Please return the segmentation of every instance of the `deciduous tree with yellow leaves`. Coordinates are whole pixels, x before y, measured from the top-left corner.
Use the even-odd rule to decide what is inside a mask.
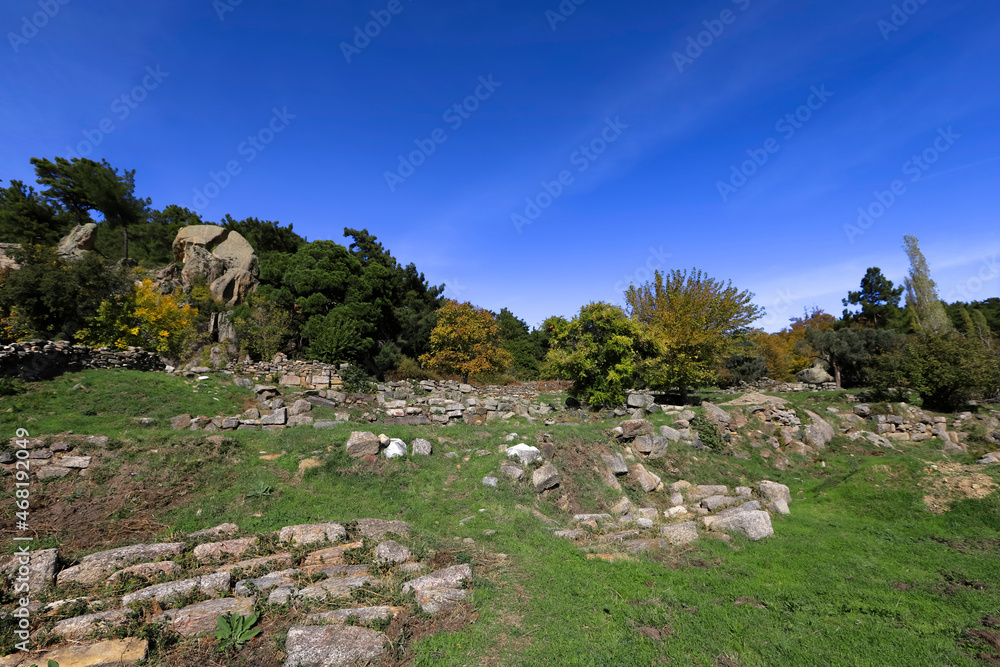
[[[512,356],[503,346],[499,325],[492,313],[467,303],[449,300],[436,312],[437,323],[430,335],[430,352],[419,357],[420,361],[429,367],[443,372],[461,374],[465,383],[471,375],[507,370],[513,362]]]
[[[155,289],[152,280],[146,279],[126,294],[101,302],[97,312],[76,335],[77,339],[86,344],[124,349],[130,346],[138,347],[172,357],[179,357],[195,335],[194,318],[198,311],[188,305],[180,306],[175,295],[163,295]]]
[[[716,373],[737,342],[746,338],[749,332],[749,325],[763,315],[763,310],[752,303],[753,294],[716,280],[696,269],[689,272],[676,269],[664,274],[656,270],[653,281],[630,287],[625,294],[630,316],[636,321],[649,327],[655,348],[655,354],[644,362],[644,377],[651,388],[665,389],[678,388],[683,395],[692,387],[706,384],[715,379]]]

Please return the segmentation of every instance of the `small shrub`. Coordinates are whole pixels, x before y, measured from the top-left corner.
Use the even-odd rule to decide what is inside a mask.
[[[720,451],[724,448],[725,444],[724,437],[716,425],[708,420],[704,415],[696,415],[690,422],[690,427],[697,432],[703,445],[713,450]]]
[[[338,374],[343,384],[344,391],[348,393],[375,393],[374,379],[366,373],[362,367],[352,364],[340,370]]]
[[[26,385],[24,381],[18,378],[8,377],[0,377],[0,396],[11,396],[20,394],[25,392],[26,389]]]

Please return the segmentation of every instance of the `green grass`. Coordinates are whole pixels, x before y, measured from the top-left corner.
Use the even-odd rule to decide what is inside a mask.
[[[907,453],[868,458],[856,454],[847,439],[837,438],[824,454],[825,468],[813,463],[778,472],[756,454],[748,461],[674,446],[666,460],[645,464],[668,483],[682,477],[694,483],[748,484],[767,478],[787,484],[792,490],[791,516],[774,518],[775,536],[757,543],[702,539],[693,546],[611,563],[590,559],[573,544],[554,538],[541,522],[515,505],[535,507],[566,525],[568,516],[555,505],[564,491],[585,510],[603,511],[623,493],[606,488],[595,471],[598,448],[616,448],[606,433],[615,421],[583,425],[528,425],[522,420],[479,427],[458,424],[447,428],[344,424],[334,428],[228,433],[229,444],[207,447],[203,434],[169,431],[168,418],[176,414],[238,414],[249,392],[214,378],[196,386],[164,375],[94,370],[30,386],[27,395],[0,397],[0,419],[9,429],[23,425],[38,434],[67,430],[114,435],[109,456],[92,474],[106,483],[77,488],[78,502],[100,502],[113,498],[120,471],[136,469],[131,484],[146,488],[187,489],[183,501],[153,515],[171,531],[187,532],[231,521],[247,532],[272,531],[289,524],[374,517],[407,520],[416,534],[407,544],[420,555],[451,549],[459,562],[472,562],[476,576],[472,600],[479,619],[460,630],[424,638],[413,645],[414,665],[715,665],[723,656],[742,667],[782,665],[978,665],[963,633],[1000,608],[1000,494],[958,503],[951,512],[935,516],[924,509],[919,488],[928,463],[946,460],[936,441],[909,443]],[[569,473],[561,492],[540,499],[527,484],[484,487],[481,478],[498,472],[504,433],[512,431],[530,445],[538,432],[553,434],[556,466]],[[365,464],[347,457],[342,446],[352,430],[372,430],[408,441],[424,436],[434,444],[433,456]],[[795,405],[819,412],[829,405],[844,407],[837,392],[789,395]],[[307,456],[319,456],[325,464],[297,478],[298,462]],[[645,496],[622,480],[631,499],[666,503],[662,493]],[[156,416],[159,427],[136,427],[132,416]],[[42,484],[36,493],[56,493],[64,481]],[[639,627],[659,629],[661,642],[642,635]],[[90,395],[70,389],[81,375]],[[272,462],[259,459],[261,452],[285,454]],[[655,413],[653,423],[668,424],[673,418]],[[439,435],[462,444],[438,443]],[[11,520],[4,506],[0,520]]]

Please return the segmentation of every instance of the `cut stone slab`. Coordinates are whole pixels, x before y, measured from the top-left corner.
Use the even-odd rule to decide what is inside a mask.
[[[583,530],[577,529],[571,529],[567,530],[562,530],[554,531],[552,535],[565,539],[574,540],[582,538],[585,534]]]
[[[283,527],[279,533],[279,542],[290,542],[301,545],[323,542],[327,540],[333,543],[341,542],[347,535],[346,528],[342,524],[334,522],[326,522],[315,524],[306,524]]]
[[[379,632],[355,626],[294,626],[288,630],[285,646],[287,656],[284,667],[351,667],[355,665],[376,662],[384,653],[384,635]]]
[[[742,511],[732,516],[718,518],[712,525],[713,529],[743,534],[754,542],[774,534],[769,513],[761,510]]]
[[[221,598],[202,602],[179,609],[166,611],[152,618],[153,622],[169,622],[170,629],[185,637],[191,637],[207,633],[214,633],[217,628],[217,620],[219,616],[227,614],[246,616],[252,615],[254,608],[254,601],[248,598]]]
[[[122,606],[126,607],[133,602],[146,599],[153,598],[159,601],[165,601],[184,593],[199,589],[205,594],[224,593],[229,591],[232,576],[227,571],[184,580],[155,585],[125,595],[122,599]]]
[[[542,452],[536,447],[521,443],[520,444],[510,447],[505,450],[506,456],[510,458],[518,458],[522,465],[527,465],[533,462],[542,460]]]
[[[326,612],[309,613],[306,617],[306,622],[319,624],[326,623],[340,625],[346,623],[351,617],[359,623],[368,623],[376,621],[390,620],[406,608],[403,607],[378,606],[369,607],[342,609]]]
[[[71,468],[66,468],[61,466],[51,465],[47,465],[36,469],[36,475],[39,480],[43,480],[64,477],[72,472]]]
[[[378,581],[367,575],[331,578],[301,589],[298,593],[302,598],[321,600],[332,598],[348,597],[353,589],[358,588],[367,583],[376,584]]]
[[[415,594],[417,602],[425,613],[433,614],[443,610],[451,608],[465,601],[467,598],[468,591],[462,589],[442,588],[419,590]]]
[[[387,520],[371,518],[364,518],[357,521],[357,530],[361,533],[363,537],[374,540],[378,540],[390,533],[402,536],[409,534],[412,528],[406,522],[397,520]]]
[[[471,567],[467,564],[460,564],[436,571],[403,584],[402,592],[426,590],[444,588],[461,588],[464,582],[471,580],[472,576]]]
[[[540,468],[534,471],[532,475],[532,482],[537,492],[541,492],[559,485],[560,481],[560,477],[556,468],[551,463],[547,463]]]
[[[282,586],[290,586],[295,583],[292,577],[299,571],[295,569],[289,569],[270,573],[258,578],[241,580],[237,582],[233,593],[238,597],[247,597],[253,594],[254,590],[264,592]]]
[[[287,408],[282,407],[273,410],[272,414],[266,415],[262,415],[260,419],[262,425],[284,425],[288,422]]]
[[[648,493],[654,491],[661,484],[661,479],[656,475],[650,472],[641,464],[635,464],[629,470],[629,476],[640,485],[643,490]]]
[[[161,561],[159,562],[138,564],[118,571],[109,576],[105,583],[110,585],[115,583],[119,578],[131,575],[140,577],[153,578],[160,574],[172,575],[182,570],[180,565],[173,561]]]
[[[404,563],[412,557],[410,550],[394,541],[390,540],[381,543],[374,548],[374,559],[376,563],[395,564]]]
[[[20,652],[0,658],[0,667],[21,667],[34,664],[45,665],[49,660],[53,660],[61,667],[93,667],[98,665],[119,666],[130,666],[146,658],[148,650],[148,640],[133,638],[127,638],[120,640],[111,640],[83,646],[60,647],[45,651],[28,653]]]
[[[253,548],[258,542],[258,537],[248,537],[218,542],[202,544],[195,547],[192,554],[199,559],[204,559],[221,558],[225,556],[239,557],[247,551]]]
[[[297,587],[290,585],[286,585],[273,589],[268,596],[268,604],[284,604],[290,600],[298,591]]]
[[[347,441],[346,446],[347,454],[353,457],[359,457],[369,455],[375,456],[379,453],[381,446],[378,436],[370,432],[352,432]]]
[[[344,565],[344,552],[349,549],[358,548],[362,546],[362,542],[355,542],[312,552],[307,555],[302,564],[303,566],[332,565]]]
[[[236,533],[239,531],[239,527],[234,523],[226,523],[213,527],[197,531],[189,534],[188,537],[194,538],[206,536],[218,536]]]
[[[53,586],[55,579],[55,571],[58,555],[58,549],[46,549],[30,552],[30,561],[28,565],[28,583],[32,598]],[[14,576],[22,565],[19,556],[13,555],[0,556],[0,575]]]
[[[56,460],[59,466],[72,469],[85,469],[89,467],[92,459],[90,456],[64,456]]]
[[[609,470],[611,472],[615,475],[623,475],[628,473],[628,468],[621,453],[615,453],[617,454],[603,455],[602,458]]]
[[[58,584],[62,585],[73,582],[90,585],[103,580],[113,572],[137,561],[154,561],[160,558],[170,558],[181,555],[185,547],[186,543],[165,543],[161,544],[140,544],[94,553],[82,558],[80,564],[61,571],[57,578]]]
[[[82,640],[91,632],[101,627],[101,625],[113,626],[125,618],[125,610],[118,609],[65,619],[56,623],[51,632],[67,640]]]
[[[599,513],[597,514],[577,514],[573,516],[573,520],[577,522],[590,521],[610,521],[612,518],[610,514]]]
[[[266,556],[230,564],[220,567],[218,571],[223,572],[228,572],[237,568],[248,570],[257,567],[272,567],[279,568],[291,566],[291,553],[280,553],[275,555]]]

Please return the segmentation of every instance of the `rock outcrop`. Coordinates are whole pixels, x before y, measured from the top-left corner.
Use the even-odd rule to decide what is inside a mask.
[[[258,285],[259,261],[252,247],[240,233],[213,225],[193,225],[180,229],[172,245],[175,263],[164,268],[157,275],[157,282],[162,292],[170,292],[179,287],[186,292],[198,279],[206,281],[213,296],[229,305],[240,304]]]
[[[97,227],[96,223],[88,223],[83,225],[78,225],[59,241],[57,245],[57,253],[65,259],[72,260],[77,260],[82,258],[86,252],[92,251],[96,241]]]

